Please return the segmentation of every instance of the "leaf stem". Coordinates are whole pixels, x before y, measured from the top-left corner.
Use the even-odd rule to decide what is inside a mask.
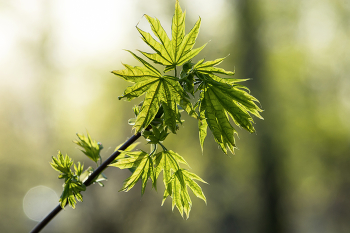
[[[174,71],[175,77],[177,77],[177,72],[176,65]]]
[[[162,149],[165,151],[167,151],[167,148],[160,142],[157,143],[162,147]]]
[[[152,155],[156,152],[157,148],[157,144],[152,144],[151,146],[151,150],[153,148],[152,152],[149,154]]]

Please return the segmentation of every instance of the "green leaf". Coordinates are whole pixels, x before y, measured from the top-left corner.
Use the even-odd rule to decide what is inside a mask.
[[[236,132],[229,122],[228,115],[232,118],[236,125],[243,127],[250,132],[254,132],[255,130],[252,124],[253,120],[249,113],[251,113],[257,117],[262,118],[259,113],[262,111],[253,101],[257,101],[254,97],[234,85],[231,85],[225,82],[226,81],[212,74],[197,74],[200,79],[202,79],[203,83],[200,87],[201,93],[200,99],[201,103],[200,111],[205,113],[205,117],[209,127],[213,134],[216,141],[224,152],[227,153],[227,146],[233,154],[233,152],[235,145],[234,134]]]
[[[124,185],[120,191],[124,191],[126,192],[130,190],[138,181],[140,178],[142,181],[142,187],[141,192],[143,196],[147,184],[148,178],[151,178],[154,185],[155,180],[154,176],[153,161],[150,155],[143,151],[139,151],[137,152],[122,152],[129,157],[117,159],[117,162],[110,164],[109,166],[119,167],[121,169],[136,167],[135,171],[132,174],[129,178],[124,181]]]
[[[176,153],[171,150],[167,150],[158,153],[154,155],[156,168],[155,172],[156,176],[157,179],[162,170],[163,172],[163,181],[166,188],[171,179],[171,174],[172,170],[174,172],[180,169],[179,163],[180,164],[181,163],[186,165],[189,166],[187,162],[185,161],[183,157]]]
[[[168,131],[168,127],[165,127],[163,130],[161,126],[159,130],[156,126],[152,126],[152,131],[147,130],[143,131],[142,136],[147,140],[149,144],[157,144],[160,142],[164,141],[166,137],[167,137],[169,133],[166,131]]]
[[[90,165],[86,170],[82,172],[80,176],[78,176],[78,180],[82,182],[83,183],[87,180],[90,175],[94,172],[94,170]],[[102,173],[100,173],[94,180],[89,183],[91,184],[98,183],[99,185],[103,187],[102,181],[106,181],[108,180],[106,176]]]
[[[84,165],[80,165],[82,164],[79,162],[78,163],[78,167],[75,163],[74,165],[75,173],[76,176],[80,177],[83,171]]]
[[[58,153],[57,158],[53,157],[52,158],[52,162],[50,163],[52,168],[57,171],[63,173],[63,174],[72,175],[72,172],[70,168],[73,164],[73,160],[67,155],[64,157],[59,150]]]
[[[79,177],[79,180],[83,183],[87,180],[89,176],[93,173],[94,169],[90,166],[85,170],[83,171]]]
[[[165,190],[163,198],[163,203],[168,196],[172,196],[172,209],[176,206],[182,217],[184,211],[188,219],[192,205],[192,202],[188,193],[187,186],[191,189],[194,195],[206,202],[206,198],[201,188],[194,180],[196,180],[207,183],[195,174],[183,169],[180,169],[175,172],[171,178],[171,185],[168,185],[168,188]]]
[[[153,38],[149,33],[145,32],[139,28],[137,27],[136,27],[140,34],[141,34],[143,41],[151,47],[157,53],[149,53],[138,50],[140,52],[145,56],[154,62],[158,64],[166,65],[170,65],[172,64],[172,60],[166,48],[160,43],[154,39]]]
[[[58,158],[52,157],[52,162],[50,163],[53,169],[60,172],[59,178],[64,178],[65,182],[63,185],[63,191],[59,201],[62,208],[64,208],[67,203],[74,209],[76,204],[76,200],[83,201],[83,197],[80,192],[86,190],[86,186],[85,186],[80,178],[84,176],[83,167],[80,162],[74,165],[75,175],[70,169],[73,164],[73,160],[67,155],[64,157],[59,150],[57,157]]]
[[[204,63],[204,59],[200,60],[198,63],[193,66],[193,70],[194,70],[201,73],[211,73],[209,74],[216,73],[228,75],[234,75],[234,72],[230,71],[225,71],[224,69],[216,67],[215,66],[221,63],[226,57],[224,58],[220,58],[213,61],[208,61]]]
[[[97,163],[97,162],[100,158],[100,152],[102,149],[103,148],[101,144],[98,143],[94,140],[92,140],[88,132],[87,135],[87,136],[78,133],[76,134],[79,139],[78,141],[72,141],[76,144],[83,148],[83,150],[81,150],[84,154],[92,160]]]
[[[194,74],[192,71],[193,64],[191,61],[191,60],[183,64],[183,68],[180,74],[180,82],[183,87],[185,91],[189,93],[194,97]]]
[[[203,154],[204,145],[204,141],[207,135],[207,130],[208,124],[206,120],[205,113],[205,102],[203,107],[202,105],[203,103],[201,102],[205,99],[202,97],[204,97],[202,93],[201,92],[201,97],[202,101],[200,101],[200,108],[199,106],[200,112],[198,122],[199,134],[199,138],[202,152]]]
[[[177,66],[179,66],[190,60],[200,52],[204,48],[206,44],[198,48],[192,50],[199,32],[201,21],[200,17],[199,19],[189,33],[185,36],[185,17],[186,13],[182,11],[178,1],[176,1],[175,8],[175,12],[172,21],[172,36],[170,40],[165,31],[161,25],[158,19],[145,15],[146,18],[150,24],[152,30],[154,34],[159,40],[160,42],[156,40],[148,33],[143,31],[137,27],[137,29],[141,35],[144,42],[148,44],[156,53],[150,53],[139,51],[145,56],[154,62],[166,66],[163,72],[167,72],[173,70]]]
[[[181,170],[179,164],[181,163],[189,166],[182,156],[170,150],[166,150],[158,153],[154,156],[156,165],[155,172],[156,180],[160,174],[163,170],[163,182],[165,186],[165,191],[163,199],[163,203],[168,196],[173,196],[173,209],[175,205],[178,207],[181,214],[181,216],[184,210],[188,218],[189,212],[191,208],[192,204],[186,188],[181,189],[179,183],[181,179],[176,179],[179,178],[176,174]]]
[[[228,116],[232,118],[235,124],[253,133],[255,130],[252,124],[254,122],[250,114],[252,114],[262,119],[260,113],[262,110],[254,103],[259,101],[244,90],[245,89],[249,91],[249,89],[236,83],[246,80],[221,78],[216,75],[217,74],[233,75],[235,72],[227,71],[221,68],[215,67],[225,59],[221,58],[213,61],[204,62],[204,58],[196,63],[191,70],[200,81],[198,88],[201,91],[200,96],[200,112],[199,131],[200,143],[203,150],[203,143],[206,136],[207,125],[208,125],[214,136],[215,141],[219,144],[222,150],[227,154],[227,147],[233,153],[235,145],[234,135],[236,132],[230,123]]]
[[[182,43],[183,39],[185,35],[185,24],[186,12],[182,12],[182,10],[180,6],[179,1],[177,0],[175,6],[175,12],[172,21],[172,27],[171,25],[172,33],[172,46],[175,52],[174,51],[174,56],[177,57],[177,54]]]
[[[176,130],[176,121],[179,120],[178,113],[177,103],[179,103],[181,99],[186,98],[186,94],[183,90],[176,77],[165,75],[167,76],[161,76],[159,72],[155,72],[155,68],[141,58],[129,51],[137,59],[144,64],[144,69],[148,69],[150,73],[153,73],[153,76],[148,75],[147,79],[136,83],[132,86],[127,88],[124,93],[119,99],[126,98],[130,100],[140,96],[146,93],[141,109],[137,117],[133,127],[138,132],[139,132],[147,127],[155,117],[161,105],[163,106],[164,112],[164,119],[165,123],[174,134]],[[129,77],[129,80],[137,80],[136,78],[132,78],[134,74],[134,70],[129,69],[121,71],[115,71],[114,74],[121,76],[121,75]]]
[[[229,120],[225,111],[225,108],[222,106],[220,101],[215,94],[211,89],[207,88],[204,92],[204,99],[201,99],[202,103],[201,107],[204,109],[205,113],[206,120],[213,134],[216,141],[224,152],[227,153],[226,147],[228,147],[233,154],[235,145],[234,136],[235,131],[229,122]]]
[[[75,201],[77,200],[81,202],[83,201],[83,197],[81,193],[79,193],[86,190],[86,186],[80,181],[73,179],[69,179],[64,185],[64,189],[61,196],[59,201],[62,208],[64,209],[64,208],[67,203],[74,209],[77,202]]]
[[[193,106],[191,102],[187,99],[182,99],[180,103],[180,105],[188,114],[190,116],[196,119],[199,119],[198,113],[195,111],[196,107],[197,106]]]

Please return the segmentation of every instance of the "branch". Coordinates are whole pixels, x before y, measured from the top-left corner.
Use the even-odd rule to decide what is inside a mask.
[[[119,152],[124,150],[136,141],[141,135],[141,133],[136,133],[138,134],[134,135],[130,138],[117,150],[104,162],[92,173],[84,183],[84,185],[89,186],[94,179],[99,176],[102,171],[112,162],[113,162],[116,157],[121,153]],[[61,205],[59,204],[29,233],[35,233],[39,232],[57,215],[62,209]]]

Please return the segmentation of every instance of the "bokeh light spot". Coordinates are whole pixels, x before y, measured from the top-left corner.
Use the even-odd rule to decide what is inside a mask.
[[[39,221],[43,219],[58,203],[58,197],[55,191],[45,186],[37,186],[33,188],[32,188],[28,191],[23,199],[23,208],[24,212],[28,218],[35,221]]]

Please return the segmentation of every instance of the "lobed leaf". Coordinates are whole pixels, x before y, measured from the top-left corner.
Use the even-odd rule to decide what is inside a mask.
[[[192,202],[188,193],[187,186],[189,187],[196,196],[206,202],[206,198],[201,188],[194,180],[198,180],[202,182],[207,183],[196,175],[183,169],[178,169],[173,175],[171,179],[171,183],[165,191],[163,197],[163,203],[168,196],[172,196],[172,210],[176,206],[182,217],[184,211],[188,219],[192,204]]]
[[[73,164],[73,160],[67,155],[66,154],[65,158],[59,150],[58,153],[57,158],[53,157],[52,156],[52,161],[50,164],[53,169],[64,174],[72,175],[72,172],[70,168]]]
[[[227,75],[234,75],[234,72],[230,71],[225,71],[224,69],[216,67],[215,66],[221,63],[226,57],[224,58],[220,58],[213,61],[208,61],[204,63],[204,59],[200,60],[198,63],[193,66],[193,70],[197,71],[196,72],[213,74],[214,73],[224,74]]]
[[[141,35],[144,42],[152,48],[156,53],[150,53],[139,51],[145,56],[154,62],[162,65],[166,66],[164,70],[165,73],[172,70],[177,66],[181,65],[188,61],[198,54],[206,45],[196,49],[192,49],[198,36],[201,21],[200,17],[194,26],[186,36],[185,33],[185,21],[186,13],[182,11],[178,1],[176,1],[175,8],[175,12],[172,20],[172,24],[171,28],[172,32],[171,41],[165,31],[161,25],[158,19],[145,15],[146,18],[150,24],[152,30],[154,34],[159,40],[159,42],[152,37],[149,33],[145,32],[137,27],[137,29]]]
[[[132,86],[127,88],[124,92],[123,96],[119,97],[121,99],[126,97],[129,101],[146,93],[141,109],[138,113],[136,120],[133,121],[133,128],[138,132],[146,128],[154,119],[162,104],[164,111],[164,118],[165,124],[174,134],[176,130],[176,122],[179,121],[177,104],[179,103],[181,99],[186,98],[187,94],[183,90],[176,77],[166,75],[161,77],[160,73],[154,67],[133,53],[128,51],[137,59],[145,65],[141,68],[153,73],[153,76],[148,76],[148,78],[136,83]],[[116,71],[113,73],[120,76],[128,74],[129,80],[136,80],[133,76],[132,70],[128,69],[128,70]]]
[[[202,101],[200,101],[200,105],[199,109],[200,109],[199,117],[198,121],[199,135],[200,144],[202,152],[203,154],[204,145],[204,141],[207,135],[207,130],[208,124],[206,120],[205,113],[205,102],[203,106],[202,106],[204,99],[204,97],[202,93],[201,92],[201,97]]]
[[[206,136],[207,125],[212,132],[215,140],[220,146],[223,151],[227,154],[227,147],[233,153],[235,145],[234,135],[236,132],[230,123],[228,116],[232,118],[235,124],[242,127],[250,132],[254,132],[255,130],[252,124],[254,122],[252,116],[251,118],[250,113],[262,119],[260,113],[262,110],[254,103],[259,101],[258,100],[242,89],[248,89],[243,86],[235,83],[245,80],[231,79],[226,79],[218,77],[215,73],[230,75],[234,75],[234,72],[224,70],[220,68],[214,67],[222,62],[225,58],[221,58],[213,61],[204,62],[204,58],[192,67],[192,71],[200,81],[201,83],[198,88],[201,91],[200,96],[200,119],[198,124],[199,128],[199,136],[201,146],[203,150],[203,143]]]
[[[63,210],[67,203],[68,204],[74,209],[77,202],[76,201],[77,199],[80,203],[81,202],[83,201],[83,197],[81,193],[79,193],[86,190],[86,186],[80,181],[73,179],[69,179],[64,185],[64,189],[59,200],[61,207],[63,208]]]
[[[157,179],[159,175],[163,170],[163,182],[166,188],[167,188],[168,185],[171,179],[172,174],[172,170],[174,172],[180,169],[179,163],[182,163],[188,165],[186,161],[179,155],[171,150],[166,150],[168,151],[163,151],[158,153],[154,155],[156,168],[155,169],[155,176]]]
[[[100,158],[100,152],[102,148],[102,145],[97,143],[95,140],[92,140],[88,132],[87,135],[87,136],[78,133],[76,134],[79,139],[78,141],[72,141],[76,144],[83,148],[83,150],[81,150],[84,154],[92,160],[97,163],[97,162]]]
[[[209,87],[204,89],[204,95],[202,95],[203,99],[201,99],[201,111],[205,111],[205,115],[208,125],[212,132],[214,136],[215,141],[219,144],[222,150],[227,154],[227,146],[233,154],[235,145],[234,136],[235,131],[229,122],[224,106],[221,104],[221,100],[218,99],[216,95],[217,93],[212,91]]]
[[[117,159],[117,162],[111,164],[108,166],[114,166],[123,169],[135,167],[135,170],[129,178],[124,181],[124,185],[120,191],[124,191],[126,192],[130,190],[138,181],[140,178],[142,181],[142,187],[141,191],[143,196],[145,190],[148,178],[151,178],[153,185],[155,181],[154,174],[154,170],[153,161],[150,155],[143,151],[139,151],[135,152],[126,152],[122,153],[129,157]]]
[[[145,52],[138,50],[140,52],[145,56],[154,62],[158,64],[166,65],[170,65],[172,64],[172,60],[167,51],[162,44],[155,40],[149,33],[145,32],[139,28],[137,27],[136,27],[140,34],[141,34],[143,41],[151,47],[157,53],[153,53],[155,54]]]
[[[174,56],[177,57],[177,54],[179,50],[179,48],[182,42],[185,35],[185,22],[186,12],[182,12],[182,10],[178,1],[179,0],[177,0],[175,6],[175,12],[172,21],[172,25],[171,30],[172,28],[172,46],[174,50]]]

